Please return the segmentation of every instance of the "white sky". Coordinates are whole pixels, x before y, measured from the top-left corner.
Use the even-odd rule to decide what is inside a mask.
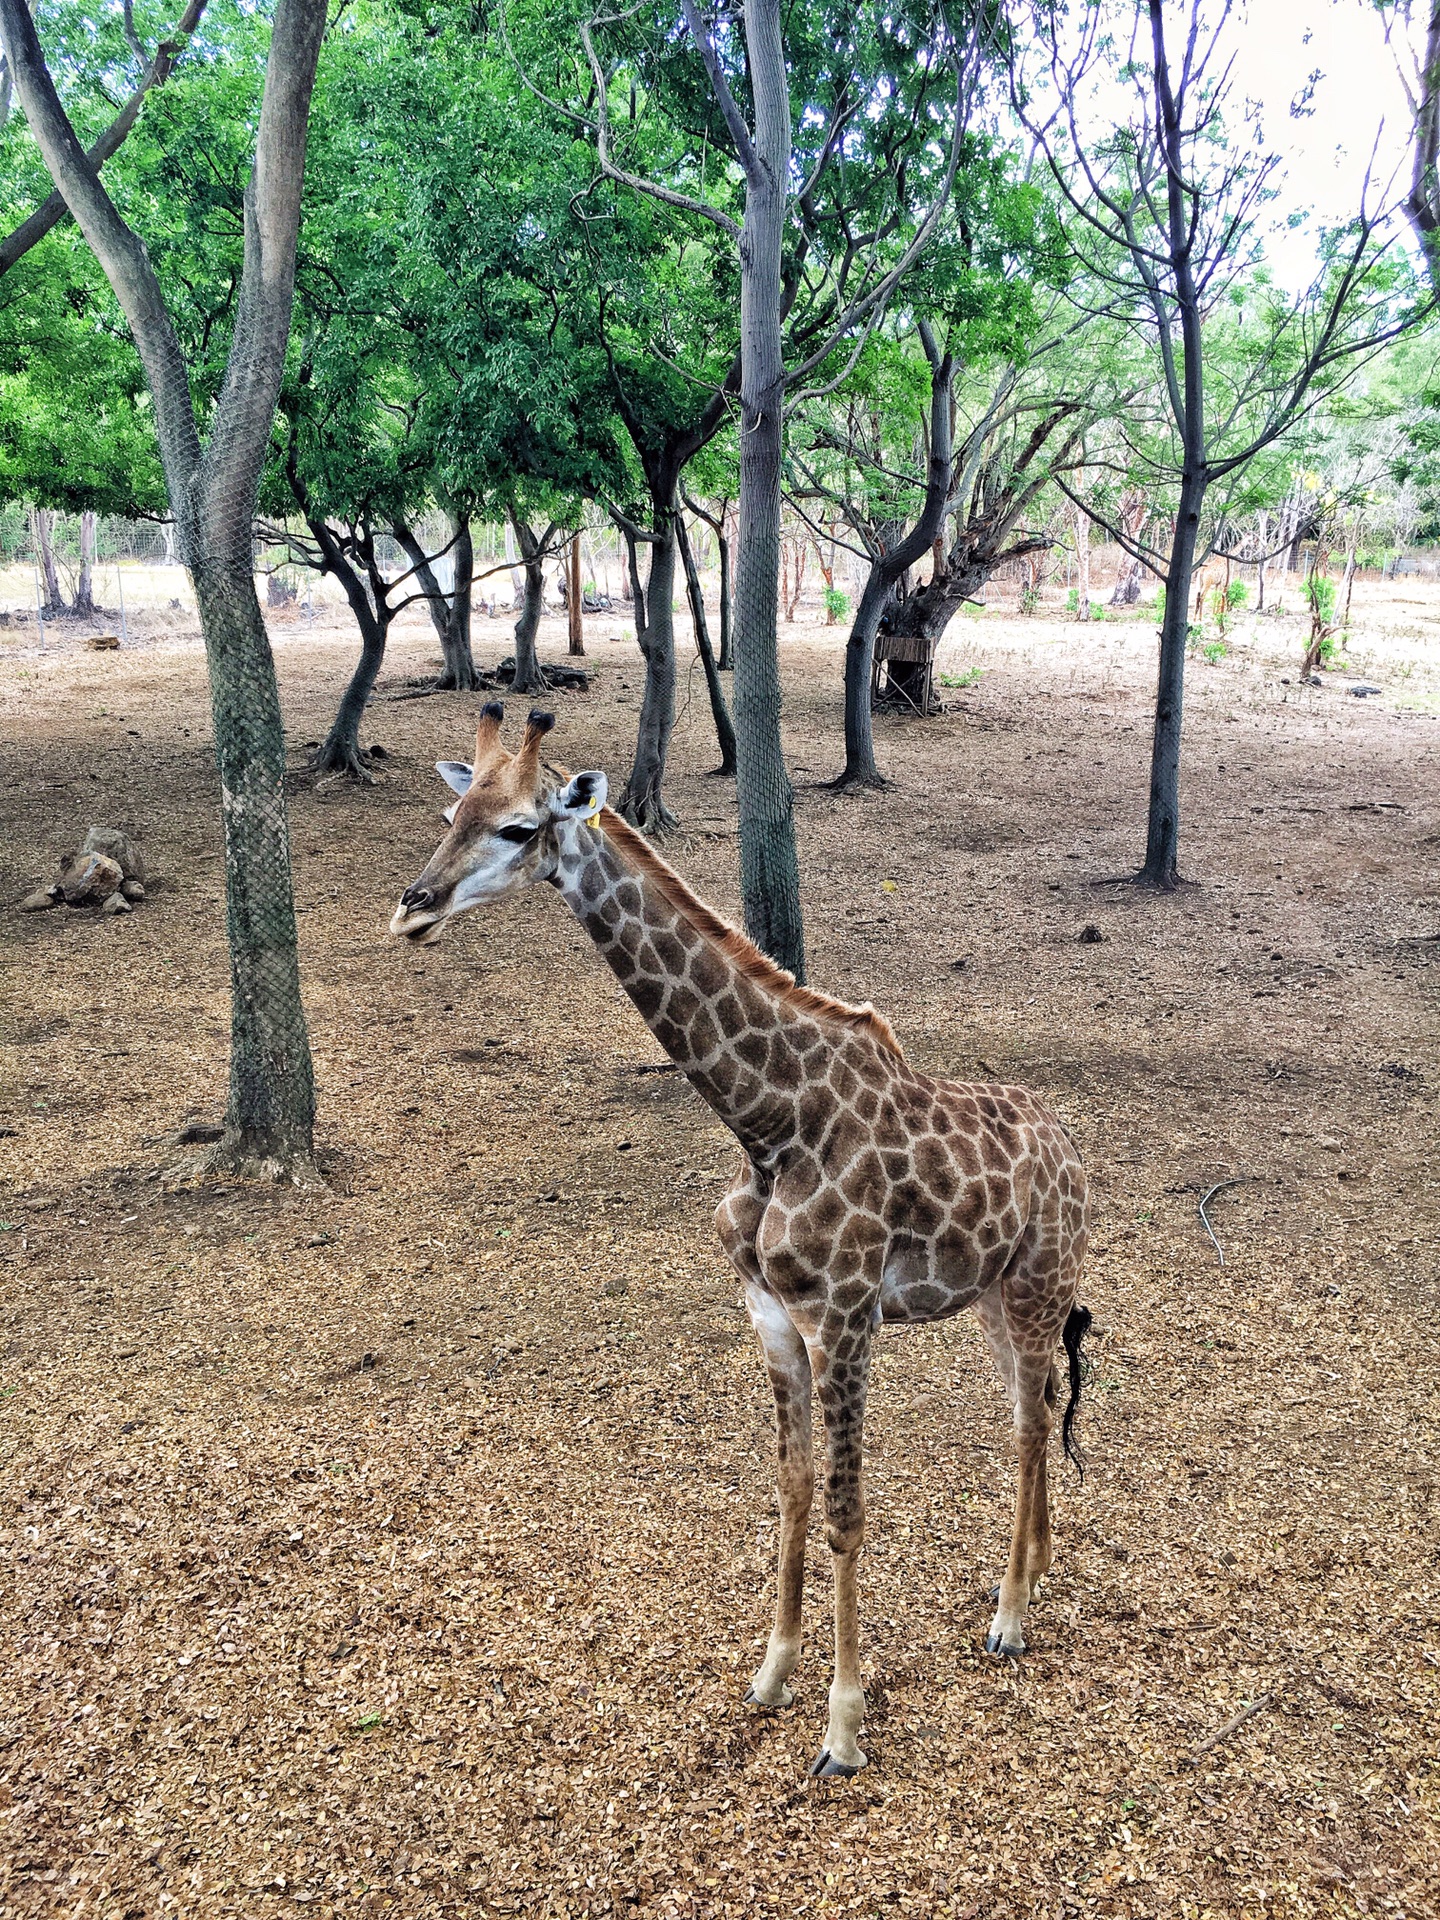
[[[1386,45],[1384,23],[1371,0],[1235,0],[1206,69],[1217,80],[1234,55],[1225,116],[1238,133],[1246,102],[1259,106],[1264,149],[1280,157],[1275,200],[1261,218],[1268,260],[1280,281],[1298,289],[1309,284],[1314,272],[1316,229],[1345,221],[1357,212],[1367,168],[1371,170],[1371,211],[1403,201],[1409,174],[1410,115],[1396,53],[1412,73],[1414,62],[1401,24],[1397,50]],[[1128,122],[1136,110],[1134,91],[1104,59],[1091,68],[1079,120],[1092,139],[1107,123]],[[1143,0],[1133,0],[1135,12],[1120,0],[1107,11],[1121,60],[1125,21],[1135,19],[1136,51],[1144,61],[1150,41]],[[1171,70],[1178,69],[1191,13],[1190,0],[1164,0]],[[1081,3],[1069,18],[1069,51],[1076,47],[1086,9]],[[1212,25],[1222,14],[1224,0],[1202,0],[1202,18]],[[1043,57],[1033,69],[1042,97],[1051,105]],[[1420,37],[1429,5],[1416,0]],[[1291,111],[1316,75],[1302,113]],[[1411,245],[1403,219],[1398,228],[1404,245]],[[1287,223],[1294,213],[1305,218],[1293,231]]]
[[[1383,24],[1370,0],[1250,0],[1227,30],[1227,40],[1241,49],[1235,72],[1237,89],[1261,103],[1267,144],[1285,158],[1285,178],[1280,188],[1280,211],[1303,210],[1319,223],[1336,221],[1355,211],[1378,131],[1381,140],[1373,176],[1382,188],[1391,180],[1402,196],[1408,177],[1408,109],[1394,54],[1385,44]],[[1320,72],[1307,117],[1291,117],[1290,105],[1315,69]],[[1306,262],[1311,257],[1309,243],[1299,237],[1283,244],[1286,254],[1293,245]]]

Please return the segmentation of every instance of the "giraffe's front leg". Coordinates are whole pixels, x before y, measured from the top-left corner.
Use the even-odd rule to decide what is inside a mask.
[[[787,1683],[798,1660],[801,1641],[805,1549],[814,1482],[812,1449],[811,1372],[805,1344],[781,1304],[756,1281],[746,1287],[747,1308],[763,1351],[775,1399],[777,1426],[777,1480],[780,1510],[780,1536],[775,1620],[764,1660],[745,1697],[750,1703],[768,1707],[788,1707],[793,1697]]]
[[[827,1465],[825,1495],[827,1539],[832,1552],[835,1614],[835,1666],[829,1698],[829,1722],[824,1745],[811,1769],[812,1777],[852,1776],[868,1763],[859,1741],[865,1703],[860,1677],[857,1575],[864,1535],[863,1426],[870,1357],[869,1329],[845,1335],[846,1358],[811,1350],[812,1368],[818,1383],[826,1423]]]

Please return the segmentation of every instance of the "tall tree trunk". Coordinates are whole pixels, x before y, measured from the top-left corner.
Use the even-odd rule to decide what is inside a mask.
[[[243,262],[224,382],[206,417],[207,438],[202,446],[185,358],[145,246],[112,204],[59,99],[25,0],[0,0],[0,33],[28,128],[122,309],[145,368],[172,511],[195,588],[210,672],[217,758],[221,776],[232,980],[232,1059],[226,1130],[212,1165],[303,1180],[312,1176],[313,1074],[299,985],[284,785],[284,744],[273,662],[252,573],[252,522],[258,482],[272,428],[290,326],[310,99],[327,16],[325,0],[276,0],[252,170],[245,194]]]
[[[637,627],[637,639],[645,660],[645,678],[633,768],[617,808],[624,817],[649,834],[672,832],[679,822],[663,798],[662,789],[674,719],[676,674],[673,608],[676,516],[672,507],[655,501],[656,537],[650,545],[651,561],[645,602],[649,620],[643,628]]]
[[[577,530],[570,544],[568,555],[569,590],[567,595],[568,651],[571,656],[584,656],[583,615],[583,589],[581,559],[581,534]]]
[[[523,595],[520,615],[514,631],[515,666],[512,690],[517,693],[533,694],[542,690],[543,682],[536,649],[536,638],[543,610],[543,552],[548,540],[538,540],[528,524],[517,517],[513,521],[514,531],[523,559]]]
[[[411,528],[399,519],[392,524],[392,533],[411,563],[416,584],[426,597],[426,605],[442,651],[442,667],[435,683],[436,690],[472,691],[479,685],[471,647],[471,628],[474,558],[473,537],[468,517],[456,516],[457,531],[451,550],[454,556],[453,586],[449,595],[443,594],[431,560]]]
[[[362,643],[360,657],[339,703],[331,729],[310,763],[316,773],[338,773],[358,782],[369,783],[372,777],[366,767],[359,737],[362,720],[384,658],[392,613],[382,594],[370,593],[348,556],[323,519],[309,518],[310,529],[324,556],[327,568],[339,581],[359,627]]]
[[[464,692],[473,691],[479,684],[472,648],[472,629],[474,558],[473,534],[468,516],[457,516],[457,535],[454,547],[453,587],[440,636],[443,666],[439,684],[442,688]]]
[[[736,608],[734,719],[737,743],[740,877],[746,929],[763,950],[802,981],[805,975],[804,933],[792,787],[782,748],[777,605],[780,559],[784,387],[781,262],[791,161],[789,90],[779,0],[746,0],[744,20],[754,111],[755,166],[747,173],[740,253],[741,278],[740,493]]]
[[[734,662],[732,565],[730,544],[724,530],[724,508],[716,527],[717,557],[720,584],[719,589],[720,649],[717,664],[721,672],[732,671]]]
[[[883,618],[894,597],[894,577],[884,569],[882,557],[874,558],[847,639],[844,668],[845,765],[835,785],[879,788],[885,785],[874,758],[871,690],[873,677],[875,641]]]
[[[1301,570],[1303,542],[1305,536],[1306,524],[1301,505],[1298,498],[1292,503],[1288,503],[1291,512],[1290,545],[1286,560],[1286,572],[1291,573]]]
[[[711,530],[716,540],[719,595],[720,644],[717,665],[719,672],[730,672],[733,667],[733,635],[731,549],[726,530],[730,503],[722,501],[718,513],[712,514],[685,494],[681,496],[685,506]]]
[[[1265,609],[1265,585],[1266,548],[1268,544],[1269,528],[1268,514],[1261,512],[1258,517],[1259,529],[1259,557],[1257,561],[1257,613],[1262,613]]]
[[[1153,66],[1159,136],[1166,165],[1168,247],[1180,327],[1182,403],[1174,409],[1183,445],[1183,465],[1167,577],[1157,685],[1145,861],[1136,883],[1168,891],[1178,885],[1179,781],[1185,663],[1189,621],[1189,599],[1202,510],[1210,478],[1205,449],[1204,370],[1201,299],[1194,280],[1195,209],[1188,203],[1181,148],[1182,113],[1173,93],[1165,48],[1162,0],[1149,0],[1154,56]]]
[[[313,1072],[301,994],[284,791],[285,757],[284,736],[270,645],[250,573],[200,561],[190,567],[206,642],[225,838],[227,917],[232,989],[230,1088],[224,1147],[226,1164],[263,1177],[293,1177],[310,1166],[314,1108]]]
[[[60,614],[68,610],[60,587],[54,549],[53,536],[55,516],[53,510],[36,507],[30,510],[32,540],[39,562],[44,591],[44,611],[48,614]]]
[[[1090,590],[1090,518],[1078,507],[1075,511],[1075,521],[1078,585],[1078,617],[1083,623],[1091,619]]]
[[[366,767],[359,737],[361,724],[385,655],[389,620],[369,613],[361,623],[362,645],[360,658],[339,703],[334,720],[324,742],[313,758],[312,767],[318,773],[342,773],[349,778],[368,783],[372,777]]]
[[[717,776],[733,776],[736,771],[736,745],[733,725],[719,677],[718,668],[710,637],[701,581],[683,517],[677,513],[675,517],[676,534],[686,578],[687,591],[697,649],[702,663],[722,764],[714,770]]]
[[[1168,891],[1178,885],[1179,777],[1185,664],[1189,622],[1189,601],[1205,486],[1203,481],[1188,473],[1183,479],[1166,579],[1153,736],[1146,857],[1137,879],[1142,884]]]
[[[638,555],[638,544],[634,534],[627,525],[622,531],[626,549],[629,594],[635,619],[637,638],[647,623],[644,589],[641,582]]]
[[[834,787],[885,785],[874,760],[871,691],[876,637],[900,583],[928,548],[935,548],[935,563],[931,582],[921,591],[943,596],[945,585],[941,537],[951,497],[953,444],[952,425],[953,363],[949,354],[941,355],[931,327],[923,320],[917,324],[931,369],[932,386],[926,492],[920,512],[908,535],[902,532],[902,522],[887,522],[866,540],[872,549],[872,565],[847,640],[845,660],[845,763]]]
[[[96,556],[96,514],[87,510],[80,515],[80,563],[73,610],[78,614],[90,616],[95,612],[93,593],[93,572]]]

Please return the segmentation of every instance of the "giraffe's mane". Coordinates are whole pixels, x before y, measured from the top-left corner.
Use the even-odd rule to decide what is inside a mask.
[[[889,1023],[868,1004],[856,1007],[796,983],[793,975],[770,959],[753,942],[700,899],[677,872],[663,860],[646,839],[610,807],[603,808],[598,819],[607,837],[617,846],[628,865],[644,873],[660,894],[752,981],[792,1008],[869,1033],[879,1044],[899,1055],[902,1049]]]

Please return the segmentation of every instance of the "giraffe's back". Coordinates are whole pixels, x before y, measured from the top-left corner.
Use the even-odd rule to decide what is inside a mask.
[[[914,1172],[903,1173],[897,1156],[885,1212],[890,1244],[885,1262],[880,1309],[885,1321],[920,1321],[944,1317],[968,1306],[1020,1265],[1042,1277],[1055,1300],[1058,1327],[1073,1297],[1087,1229],[1088,1187],[1079,1153],[1065,1125],[1028,1089],[995,1084],[936,1081],[917,1075],[917,1088],[900,1102],[911,1138],[909,1153]]]
[[[1022,1256],[1076,1272],[1085,1232],[1086,1185],[1078,1151],[1066,1128],[1035,1095],[1020,1087],[935,1080],[857,1036],[829,1080],[830,1104],[778,1173],[768,1194],[759,1248],[768,1275],[783,1298],[839,1288],[850,1311],[866,1297],[866,1311],[888,1321],[917,1322],[945,1317],[973,1303]],[[858,1284],[859,1271],[872,1277],[868,1290]]]

